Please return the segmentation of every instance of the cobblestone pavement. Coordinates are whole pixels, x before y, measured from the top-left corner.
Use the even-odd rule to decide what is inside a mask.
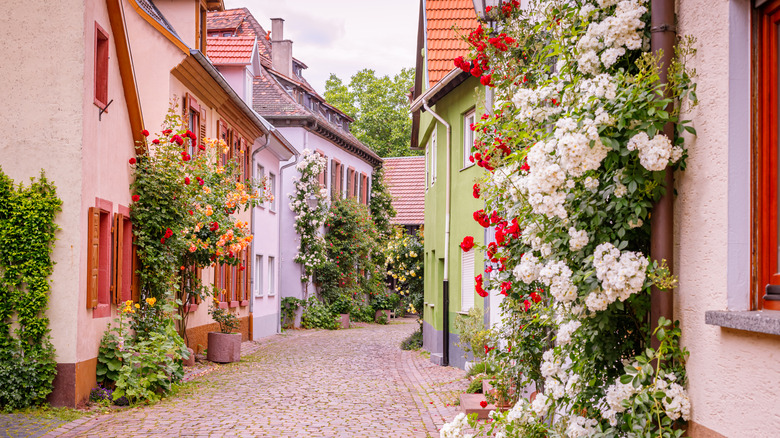
[[[348,330],[330,331],[299,331],[273,337],[262,343],[243,343],[242,351],[249,351],[239,363],[215,367],[200,372],[191,391],[170,398],[153,406],[142,407],[76,420],[50,432],[46,437],[388,437],[438,437],[438,428],[456,414],[458,408],[452,404],[467,385],[464,372],[455,368],[435,366],[420,353],[399,350],[400,341],[417,329],[412,319],[402,319],[385,326],[364,324]]]
[[[47,432],[61,425],[65,422],[57,418],[46,418],[25,414],[0,414],[0,437],[27,438],[37,438],[43,436]]]

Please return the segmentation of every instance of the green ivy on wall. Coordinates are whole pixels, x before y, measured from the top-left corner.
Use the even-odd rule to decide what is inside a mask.
[[[22,408],[42,403],[50,392],[56,372],[55,351],[49,339],[48,319],[45,315],[50,288],[49,277],[54,269],[51,254],[58,226],[54,222],[55,215],[60,211],[62,202],[56,195],[56,187],[45,177],[43,170],[37,182],[31,178],[30,186],[16,185],[0,169],[0,405],[6,410]]]

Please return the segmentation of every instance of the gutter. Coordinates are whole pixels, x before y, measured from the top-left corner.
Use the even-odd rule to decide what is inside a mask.
[[[294,155],[293,161],[280,167],[279,172],[279,187],[283,187],[283,180],[284,170],[291,166],[297,164],[301,154],[295,149],[293,149]],[[278,315],[277,322],[277,332],[278,334],[282,333],[281,322],[281,302],[282,298],[281,294],[281,290],[277,288],[276,294],[278,303],[277,314]],[[282,262],[281,257],[281,233],[279,235],[277,253],[277,269],[281,269]],[[279,230],[281,226],[281,212],[278,213],[277,221],[279,225],[277,228]],[[277,281],[281,280],[279,275],[276,276]],[[281,201],[277,207],[281,210]]]
[[[653,206],[651,218],[651,234],[650,251],[651,259],[658,261],[666,260],[669,268],[673,269],[674,241],[673,235],[674,221],[674,176],[672,170],[668,166],[665,170],[664,180],[666,191],[659,201]],[[656,53],[661,50],[661,67],[659,73],[659,82],[663,84],[668,82],[668,68],[672,59],[676,37],[675,16],[675,0],[651,0],[651,52]],[[673,295],[671,291],[663,291],[654,286],[651,290],[651,305],[650,314],[652,331],[656,329],[660,316],[673,321]],[[675,127],[674,123],[670,122],[664,125],[663,133],[669,138],[673,140]],[[651,336],[651,346],[657,349],[660,342],[655,336]]]
[[[422,107],[441,123],[446,127],[446,161],[445,196],[445,229],[444,252],[443,293],[443,307],[442,312],[443,334],[443,339],[442,366],[449,366],[449,360],[449,274],[449,253],[451,216],[450,212],[451,190],[451,126],[439,115],[430,108],[427,103],[427,97],[429,97],[429,92],[436,89],[438,85],[445,81],[442,80],[435,86],[416,100],[422,99]],[[446,78],[451,76],[452,71]]]
[[[250,162],[252,165],[252,176],[253,180],[257,178],[256,171],[257,166],[254,165],[255,158],[256,154],[268,147],[270,143],[270,132],[264,135],[265,140],[262,146],[252,152]],[[253,315],[255,297],[254,296],[254,290],[256,275],[252,275],[250,282],[250,293],[251,295],[249,309],[250,315]],[[252,236],[254,236],[255,230],[255,212],[256,208],[252,206],[250,216],[250,231]],[[251,243],[252,251],[251,250],[252,258],[249,263],[254,264],[255,250],[255,239],[253,238]]]
[[[260,128],[264,135],[268,135],[270,131],[266,126],[261,116],[256,113],[253,109],[248,106],[244,100],[240,98],[217,69],[200,50],[192,49],[189,53],[204,69],[223,89],[228,95],[230,99],[254,124]]]

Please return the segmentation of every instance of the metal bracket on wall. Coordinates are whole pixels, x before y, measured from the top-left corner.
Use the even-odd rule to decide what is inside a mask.
[[[102,115],[107,109],[113,101],[113,99],[111,99],[106,105],[105,107],[100,108],[99,115],[99,121],[102,121]]]

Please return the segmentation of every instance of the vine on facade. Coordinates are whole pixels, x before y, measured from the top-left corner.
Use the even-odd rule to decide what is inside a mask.
[[[665,168],[684,170],[686,154],[683,132],[696,133],[687,121],[679,121],[680,109],[696,104],[695,85],[684,61],[695,53],[690,40],[681,40],[669,71],[668,85],[659,84],[659,55],[649,53],[649,12],[646,0],[536,1],[523,11],[515,0],[487,12],[501,23],[498,32],[482,24],[466,38],[473,47],[470,59],[457,58],[455,64],[495,90],[496,107],[472,127],[479,134],[471,159],[489,172],[472,194],[485,200],[486,208],[473,215],[483,227],[495,226],[496,241],[483,249],[495,266],[485,287],[477,278],[478,292],[504,295],[504,321],[486,346],[487,358],[500,368],[499,379],[517,401],[509,412],[492,414],[495,421],[479,427],[482,432],[501,437],[582,436],[679,436],[690,412],[684,363],[688,353],[678,345],[678,324],[662,320],[653,334],[648,319],[650,288],[675,285],[665,265],[649,261],[649,216],[653,205],[666,191],[663,178]],[[469,422],[462,414],[442,429],[442,437],[461,436]],[[538,392],[532,402],[518,396],[530,384]],[[677,123],[673,138],[663,135],[664,124]],[[650,348],[651,335],[661,340],[659,349]]]
[[[61,209],[62,201],[57,197],[55,185],[45,177],[43,170],[37,181],[32,179],[29,186],[17,185],[0,168],[0,406],[5,410],[19,409],[44,403],[48,394],[52,391],[56,370],[55,351],[49,336],[49,321],[45,314],[49,299],[50,279],[54,265],[51,256],[58,227],[55,222],[55,216]]]

